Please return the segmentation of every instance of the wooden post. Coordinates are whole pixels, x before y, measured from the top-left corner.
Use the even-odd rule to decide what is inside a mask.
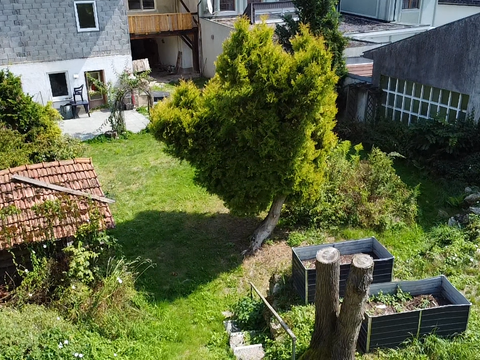
[[[328,247],[317,252],[316,257],[316,281],[315,304],[315,321],[314,330],[309,348],[302,358],[303,360],[327,359],[331,359],[332,345],[332,335],[334,332],[339,306],[339,290],[340,268],[340,252],[336,249],[332,247]]]
[[[333,339],[333,345],[332,360],[350,360],[355,358],[355,350],[359,332],[362,321],[365,308],[365,304],[368,299],[368,289],[373,280],[373,274],[374,262],[371,256],[364,254],[356,254],[353,258],[347,282],[345,296],[338,319],[335,332]]]

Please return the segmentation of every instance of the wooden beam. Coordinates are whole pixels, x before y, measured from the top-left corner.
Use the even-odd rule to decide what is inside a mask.
[[[187,12],[190,13],[190,11],[186,5],[183,0],[179,0]]]
[[[34,185],[52,190],[58,191],[75,195],[87,197],[101,202],[110,203],[114,203],[115,200],[110,199],[92,194],[57,185],[49,183],[35,179],[18,175],[12,175],[10,180],[14,180],[27,183]]]

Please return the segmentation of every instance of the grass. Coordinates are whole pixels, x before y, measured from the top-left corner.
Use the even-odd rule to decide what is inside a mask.
[[[56,318],[55,312],[34,306],[18,310],[0,309],[0,322],[6,329],[0,337],[0,359],[23,358],[6,355],[3,351],[8,348],[12,351],[19,346],[29,347],[41,355],[36,358],[48,358],[47,353],[40,354],[47,347],[53,352],[50,358],[71,358],[72,353],[58,348],[58,343],[65,337],[89,358],[104,359],[113,358],[113,352],[123,359],[233,359],[228,349],[228,340],[222,325],[223,311],[230,310],[249,290],[248,281],[252,281],[265,294],[268,287],[268,279],[274,273],[280,273],[288,280],[290,270],[291,252],[284,239],[291,245],[310,244],[375,235],[395,256],[395,278],[410,279],[436,275],[441,271],[452,271],[449,278],[474,303],[468,332],[452,341],[430,338],[424,344],[417,341],[400,350],[382,351],[369,355],[358,355],[359,359],[474,359],[479,351],[480,337],[479,284],[478,263],[439,266],[426,260],[424,252],[436,243],[438,237],[449,237],[436,229],[438,206],[443,206],[448,193],[441,191],[438,184],[412,172],[404,166],[399,172],[411,186],[422,182],[420,203],[422,210],[419,225],[378,233],[367,230],[339,229],[330,234],[318,229],[296,230],[281,228],[256,256],[244,259],[239,255],[248,245],[248,236],[258,223],[258,219],[232,217],[220,200],[193,183],[193,168],[164,154],[162,146],[148,132],[113,141],[93,141],[88,144],[88,154],[92,159],[106,196],[117,200],[111,207],[117,226],[112,232],[122,245],[122,252],[130,261],[139,257],[151,259],[156,265],[145,272],[137,283],[138,288],[146,292],[146,297],[137,304],[140,316],[125,327],[117,330],[118,336],[110,338],[79,324],[75,325]],[[310,329],[307,325],[312,318],[312,306],[301,306],[293,300],[295,306],[284,309],[283,314],[299,337],[304,336],[304,348],[309,340]],[[290,357],[290,344],[269,344],[281,355],[270,357],[276,360]],[[460,252],[464,250],[460,242],[438,249],[439,259],[445,259],[451,251]],[[27,336],[17,333],[25,326]]]

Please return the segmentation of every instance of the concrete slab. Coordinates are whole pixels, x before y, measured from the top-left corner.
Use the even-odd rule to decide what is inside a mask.
[[[85,113],[81,112],[79,118],[60,121],[59,125],[63,133],[82,140],[87,140],[103,133],[111,129],[110,125],[106,122],[110,114],[109,110],[98,110],[91,113],[91,118]],[[127,130],[134,132],[139,132],[145,128],[149,124],[149,119],[135,110],[126,110],[124,113]]]
[[[259,360],[264,358],[265,354],[263,348],[261,344],[253,344],[255,345],[242,346],[236,347],[234,350],[234,356],[235,356],[237,360]]]

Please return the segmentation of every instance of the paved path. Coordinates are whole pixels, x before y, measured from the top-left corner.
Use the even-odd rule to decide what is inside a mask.
[[[111,129],[109,125],[102,126],[106,121],[110,113],[108,110],[98,110],[91,113],[91,118],[86,113],[80,112],[80,118],[60,121],[60,127],[63,133],[82,140],[90,139]],[[143,115],[134,110],[128,110],[124,112],[127,130],[134,132],[138,132],[144,129],[150,121]]]

